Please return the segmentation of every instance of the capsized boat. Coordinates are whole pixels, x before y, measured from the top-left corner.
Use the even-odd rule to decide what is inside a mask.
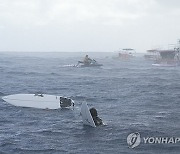
[[[69,107],[74,106],[74,101],[72,99],[65,97],[61,96],[51,95],[39,93],[37,94],[19,94],[9,95],[2,97],[3,100],[8,103],[15,106],[27,107],[43,109],[55,109]]]

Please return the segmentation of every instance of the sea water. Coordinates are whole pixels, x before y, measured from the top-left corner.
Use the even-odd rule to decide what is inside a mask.
[[[137,132],[143,137],[180,137],[180,67],[159,67],[151,66],[152,62],[144,59],[143,56],[138,56],[128,60],[112,59],[114,53],[89,53],[90,57],[95,59],[104,66],[98,68],[77,68],[72,66],[77,64],[77,61],[82,60],[86,53],[60,53],[52,52],[47,53],[3,52],[0,55],[0,93],[1,97],[6,95],[22,93],[35,93],[39,92],[49,94],[65,96],[72,98],[75,102],[74,109],[45,110],[12,106],[0,99],[0,153],[5,154],[25,154],[41,154],[72,153],[76,154],[95,153],[106,154],[133,153],[149,154],[160,153],[167,154],[180,152],[180,142],[174,143],[153,143],[152,140],[148,143],[141,142],[136,148],[128,147],[127,138],[129,134]],[[80,109],[83,102],[87,102],[89,107],[95,107],[98,111],[99,116],[106,125],[94,128],[83,125],[80,113]]]

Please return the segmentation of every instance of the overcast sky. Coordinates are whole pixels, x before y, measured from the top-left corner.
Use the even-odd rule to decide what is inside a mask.
[[[116,51],[121,48],[134,48],[138,52],[144,52],[149,49],[154,48],[168,48],[169,44],[176,43],[178,38],[180,40],[180,0],[0,0],[0,51],[85,51],[107,51],[111,52]]]

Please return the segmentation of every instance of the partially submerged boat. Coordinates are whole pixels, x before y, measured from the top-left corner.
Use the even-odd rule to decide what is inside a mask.
[[[74,106],[74,101],[72,99],[65,97],[61,96],[51,95],[39,93],[37,94],[19,94],[9,95],[2,97],[3,100],[8,103],[15,106],[27,107],[43,109],[56,109],[69,107]]]

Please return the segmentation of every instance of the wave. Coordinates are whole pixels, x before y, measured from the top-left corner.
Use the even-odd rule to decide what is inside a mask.
[[[37,149],[37,146],[36,149],[26,148],[17,148],[19,147],[16,148],[12,151],[16,152],[21,153],[36,154],[34,153],[42,154],[57,153],[66,153],[69,151],[65,150],[60,150],[52,148]]]

